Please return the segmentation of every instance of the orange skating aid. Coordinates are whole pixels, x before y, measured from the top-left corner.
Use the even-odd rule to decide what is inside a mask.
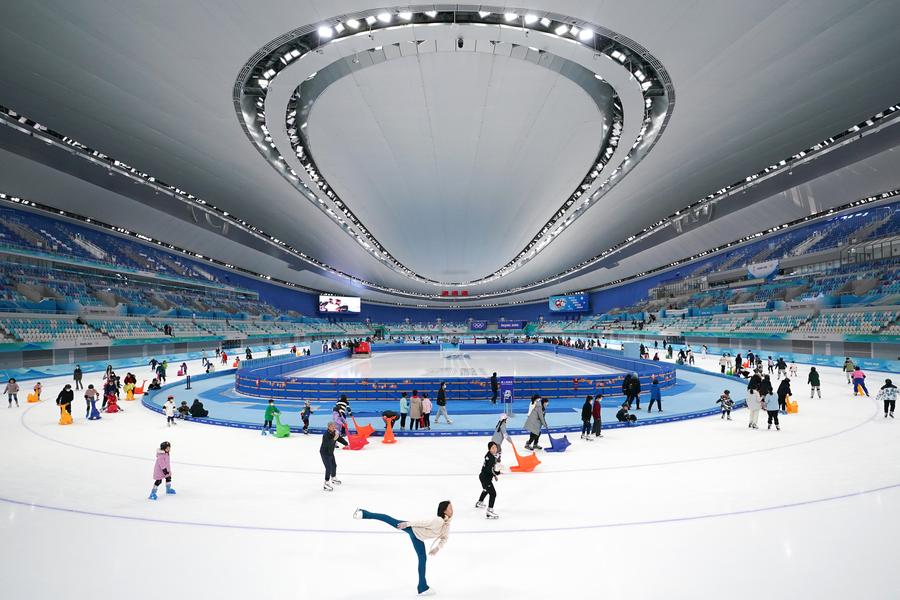
[[[517,451],[514,444],[511,443],[518,464],[509,468],[510,471],[515,472],[532,472],[540,463],[540,461],[535,454],[525,456],[521,456]]]
[[[358,435],[352,434],[348,436],[348,445],[343,447],[343,450],[360,450],[369,443],[365,437]]]
[[[72,417],[65,408],[61,406],[60,411],[61,413],[59,423],[61,425],[68,425],[73,423]]]
[[[367,424],[361,427],[358,424],[355,417],[351,417],[355,428],[357,432],[357,435],[367,438],[375,432],[374,428],[371,424]]]
[[[27,402],[30,403],[36,403],[40,401],[39,395],[37,393],[33,392],[28,394],[27,398]]]
[[[392,424],[396,417],[388,418],[383,417],[386,426],[385,433],[382,440],[382,444],[393,444],[397,442],[393,433]]]

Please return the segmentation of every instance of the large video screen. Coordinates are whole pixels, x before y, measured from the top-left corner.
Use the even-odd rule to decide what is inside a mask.
[[[586,312],[590,310],[589,305],[589,296],[585,293],[562,296],[551,296],[549,299],[549,308],[551,312]]]
[[[358,297],[345,297],[325,295],[319,295],[319,313],[360,313],[361,309],[361,299]]]

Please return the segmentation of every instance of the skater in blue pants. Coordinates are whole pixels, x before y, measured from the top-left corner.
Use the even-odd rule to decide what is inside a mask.
[[[425,576],[427,560],[424,541],[428,539],[435,539],[427,555],[435,556],[448,539],[450,522],[453,515],[453,508],[451,502],[446,500],[439,503],[436,517],[419,521],[401,521],[385,514],[371,512],[358,508],[353,515],[355,519],[372,519],[381,521],[391,526],[404,531],[409,535],[418,558],[418,594],[422,596],[434,594],[427,584]]]

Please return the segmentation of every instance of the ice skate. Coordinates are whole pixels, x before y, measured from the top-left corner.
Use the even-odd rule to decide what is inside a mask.
[[[330,483],[326,481],[323,486],[323,490],[326,491],[330,492],[334,489]]]
[[[354,511],[353,516],[353,518],[357,520],[358,520],[362,519],[363,515],[363,513],[362,509],[358,508]]]
[[[429,596],[433,596],[436,594],[432,588],[429,588],[417,594],[418,597]]]
[[[525,444],[524,448],[529,451],[533,451],[533,449],[529,444]]]
[[[150,496],[147,498],[150,500],[154,500],[154,501],[158,499],[157,495],[157,491],[155,487],[151,492]]]
[[[536,450],[542,450],[543,448],[537,444],[535,444],[532,449],[533,451]]]
[[[475,508],[477,509],[481,509],[485,507],[485,505],[482,501],[478,501],[477,503],[476,501]]]
[[[779,431],[780,431],[780,425],[776,425],[776,430]]]
[[[166,494],[170,495],[174,495],[177,493],[176,492],[169,483],[166,486]]]
[[[331,482],[333,485],[341,485],[342,482],[339,480],[335,478],[333,478],[332,477]]]
[[[486,519],[497,519],[500,517],[490,508],[488,508],[486,512]]]

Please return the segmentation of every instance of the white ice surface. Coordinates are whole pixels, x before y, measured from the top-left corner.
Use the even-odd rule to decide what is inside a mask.
[[[872,399],[853,397],[837,369],[822,368],[824,400],[809,400],[805,384],[794,387],[801,413],[783,417],[782,432],[746,429],[747,410],[736,411],[733,422],[712,418],[608,432],[600,441],[575,443],[565,454],[543,454],[534,474],[504,474],[497,484],[499,521],[486,521],[472,506],[480,489],[476,478],[486,440],[475,438],[402,439],[391,447],[374,442],[360,452],[338,452],[339,475],[345,484],[329,495],[322,491],[317,437],[263,438],[257,432],[187,423],[166,429],[164,417],[127,402],[125,411],[90,423],[83,419],[83,401],[76,396],[74,426],[59,427],[54,399],[62,381],[45,381],[44,403],[31,407],[0,408],[0,434],[4,447],[0,464],[0,597],[5,599],[294,598],[410,598],[415,596],[415,556],[406,536],[377,523],[352,520],[357,505],[406,518],[430,517],[439,499],[452,499],[456,508],[449,543],[428,565],[429,582],[441,599],[522,598],[900,598],[896,566],[900,549],[900,423],[884,418]],[[171,440],[175,495],[148,502],[154,453],[160,441]],[[868,373],[873,396],[885,374]],[[699,358],[700,364],[715,369],[715,357]],[[503,461],[514,460],[507,446]]]
[[[558,376],[602,374],[621,372],[612,367],[564,356],[558,356],[546,351],[487,351],[465,350],[458,358],[442,358],[438,349],[431,351],[374,352],[370,358],[350,358],[328,363],[293,373],[296,376],[332,378],[355,378],[378,377],[386,378],[409,377],[452,377],[467,376],[490,377],[494,371],[502,375],[535,375]]]

